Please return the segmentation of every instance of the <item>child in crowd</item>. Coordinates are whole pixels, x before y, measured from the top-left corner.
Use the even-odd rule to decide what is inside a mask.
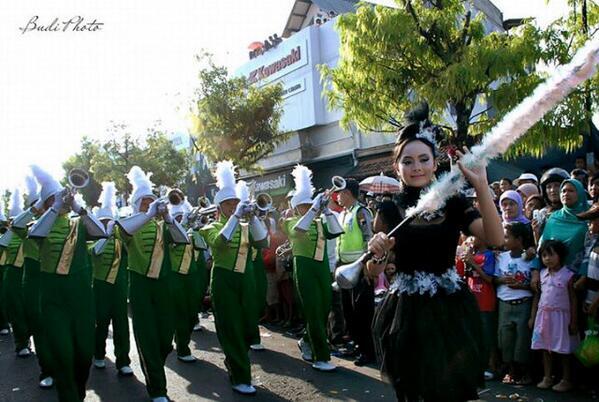
[[[532,382],[529,371],[530,330],[528,326],[531,310],[533,292],[530,287],[531,269],[532,261],[527,261],[523,255],[524,250],[531,246],[532,242],[530,231],[526,224],[519,222],[511,222],[504,226],[506,251],[499,254],[496,260],[494,281],[497,286],[496,292],[499,300],[498,311],[498,343],[501,350],[504,363],[509,366],[509,370],[503,379],[503,383],[516,383],[522,385],[526,385]]]
[[[495,270],[495,255],[481,239],[471,236],[465,242],[469,248],[463,255],[457,265],[458,273],[462,268],[459,266],[463,264],[463,276],[467,279],[468,286],[476,298],[481,313],[481,317],[484,341],[483,343],[484,349],[483,353],[490,369],[485,371],[485,379],[489,380],[493,379],[497,360],[496,352],[497,344],[497,327],[496,296],[493,284],[493,278]]]
[[[543,264],[546,268],[542,269],[540,276],[541,284],[541,292],[535,295],[529,326],[534,327],[532,339],[532,350],[543,350],[543,358],[544,378],[536,387],[543,389],[551,388],[555,391],[564,392],[572,390],[570,358],[578,343],[576,298],[573,286],[574,280],[574,273],[563,266],[568,251],[565,244],[556,240],[547,240],[542,243],[539,252]],[[552,353],[560,354],[562,365],[562,380],[554,386],[552,376]]]
[[[396,270],[394,253],[390,252],[387,264],[384,271],[379,275],[376,283],[374,292],[375,294],[375,304],[379,304],[384,298],[389,288],[393,283],[396,279],[397,275]]]

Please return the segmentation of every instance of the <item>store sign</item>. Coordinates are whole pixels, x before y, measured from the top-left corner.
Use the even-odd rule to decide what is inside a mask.
[[[272,63],[258,67],[250,72],[248,78],[250,83],[252,84],[272,76],[286,69],[291,66],[296,65],[298,67],[306,63],[300,63],[303,56],[305,60],[305,49],[298,45],[294,48],[288,54]]]
[[[282,98],[284,99],[296,94],[305,90],[305,81],[306,80],[302,79],[297,81],[291,82],[286,84],[282,92]]]
[[[255,185],[255,194],[264,193],[268,193],[272,195],[276,195],[286,193],[288,189],[288,176],[285,172],[275,176],[270,176],[267,178],[257,178]]]

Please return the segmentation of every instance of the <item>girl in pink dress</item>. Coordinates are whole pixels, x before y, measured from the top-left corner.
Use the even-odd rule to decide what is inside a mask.
[[[543,350],[544,378],[536,387],[543,389],[551,388],[555,391],[562,392],[568,391],[572,388],[570,362],[571,356],[579,342],[578,336],[576,310],[576,299],[573,287],[573,272],[562,265],[567,253],[567,249],[564,243],[554,240],[547,240],[542,243],[539,251],[544,267],[540,274],[541,292],[537,293],[533,301],[531,318],[529,324],[532,328],[534,323],[532,339],[532,350]],[[552,353],[560,354],[563,378],[558,384],[554,385],[552,377]]]

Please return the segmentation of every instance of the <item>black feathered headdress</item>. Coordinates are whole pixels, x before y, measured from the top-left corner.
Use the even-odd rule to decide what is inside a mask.
[[[432,124],[429,119],[429,105],[425,102],[423,102],[405,114],[403,125],[399,126],[395,119],[390,119],[389,123],[400,127],[397,134],[396,145],[401,149],[407,143],[415,140],[419,140],[430,146],[433,151],[433,155],[436,156],[437,150],[437,142],[441,135],[441,129],[437,126]]]

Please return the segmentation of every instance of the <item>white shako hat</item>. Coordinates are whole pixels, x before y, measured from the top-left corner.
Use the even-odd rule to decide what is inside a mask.
[[[8,220],[4,214],[4,204],[0,199],[0,222],[7,222]]]
[[[63,190],[63,188],[57,180],[53,178],[50,174],[37,165],[31,165],[30,168],[35,178],[41,187],[40,192],[40,200],[44,202],[53,195],[58,192]]]
[[[114,182],[102,182],[102,191],[98,199],[100,206],[95,212],[95,216],[99,219],[108,219],[112,220],[116,219],[118,215],[116,203],[116,187]]]
[[[214,198],[214,202],[218,205],[227,200],[234,199],[239,199],[236,193],[235,175],[234,166],[232,161],[222,161],[217,163],[215,173],[216,185],[219,189]]]
[[[25,177],[26,197],[26,204],[28,208],[32,206],[40,199],[39,188],[38,183],[32,175],[28,175]]]
[[[10,197],[9,206],[9,218],[13,218],[19,215],[23,212],[23,198],[21,192],[19,188],[15,188]]]
[[[170,215],[174,218],[182,214],[187,215],[193,208],[191,204],[188,200],[186,196],[184,200],[184,201],[176,205],[170,204],[169,202],[168,206]]]
[[[133,206],[134,212],[138,212],[141,202],[144,197],[150,197],[156,200],[157,196],[153,193],[154,185],[150,179],[152,173],[145,174],[139,166],[133,166],[127,175],[129,181],[133,188],[130,200],[130,204]]]
[[[295,185],[295,190],[293,195],[291,199],[291,204],[292,208],[296,208],[298,205],[305,204],[312,204],[312,195],[314,191],[314,188],[312,184],[312,171],[305,166],[301,165],[297,165],[292,171],[292,175],[294,179]]]

